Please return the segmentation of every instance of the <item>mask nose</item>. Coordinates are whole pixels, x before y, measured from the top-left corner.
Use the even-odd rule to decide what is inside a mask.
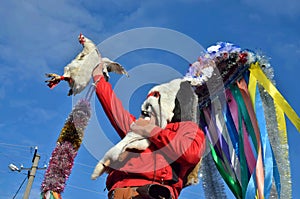
[[[150,113],[147,111],[141,111],[141,115],[144,117],[150,117]]]

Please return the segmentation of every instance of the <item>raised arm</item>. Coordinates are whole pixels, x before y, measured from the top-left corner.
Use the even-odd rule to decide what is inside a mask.
[[[100,66],[99,66],[94,70],[93,74],[93,78],[96,85],[96,94],[105,112],[111,123],[122,139],[130,129],[130,125],[135,121],[135,117],[133,116],[126,110],[124,108],[121,101],[118,99],[113,90],[111,84],[106,81],[103,75],[102,70]]]

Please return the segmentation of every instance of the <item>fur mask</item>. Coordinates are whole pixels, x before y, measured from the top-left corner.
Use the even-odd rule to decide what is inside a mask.
[[[180,79],[175,79],[173,81],[153,87],[149,92],[147,98],[142,105],[142,112],[147,112],[149,113],[153,111],[157,117],[159,126],[164,129],[169,122],[192,121],[198,123],[199,118],[198,109],[198,98],[191,86],[190,82]],[[200,161],[191,172],[187,175],[186,180],[184,186],[188,186],[192,184],[196,184],[199,182],[198,175],[200,167]]]
[[[167,83],[156,86],[151,89],[148,94],[147,98],[143,103],[141,108],[142,112],[147,112],[149,113],[154,112],[158,120],[157,122],[161,128],[165,128],[168,123],[170,122],[189,121],[193,121],[197,123],[197,107],[198,99],[196,95],[191,87],[190,83],[182,79],[176,79]]]

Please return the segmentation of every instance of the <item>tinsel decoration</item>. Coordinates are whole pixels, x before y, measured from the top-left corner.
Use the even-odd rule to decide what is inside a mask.
[[[289,157],[288,148],[287,132],[278,128],[276,108],[274,104],[274,101],[270,95],[266,91],[262,86],[259,86],[259,90],[262,100],[264,107],[268,132],[274,131],[274,133],[269,134],[270,142],[273,147],[274,155],[277,161],[277,164],[280,175],[280,182],[287,182],[281,185],[281,195],[279,196],[277,195],[275,185],[273,181],[272,186],[270,198],[292,198],[291,182]],[[258,54],[259,58],[262,64],[262,69],[266,75],[275,86],[276,84],[274,77],[274,71],[269,62],[268,58],[262,54]]]
[[[82,142],[84,134],[84,131],[88,124],[89,120],[91,116],[91,111],[89,99],[81,99],[75,106],[72,111],[69,115],[61,131],[55,148],[50,159],[48,168],[45,174],[44,179],[41,186],[41,199],[61,199],[61,194],[64,190],[66,182],[71,173],[72,167],[79,148]]]
[[[221,184],[217,179],[212,180],[208,176],[214,177],[212,171],[208,171],[209,159],[213,160],[220,174],[236,198],[274,198],[278,197],[291,198],[291,190],[290,167],[288,156],[288,145],[284,114],[288,117],[300,132],[300,119],[276,88],[272,79],[274,74],[268,59],[260,53],[242,49],[236,45],[224,42],[220,42],[208,48],[206,53],[200,56],[196,62],[190,65],[189,69],[184,78],[192,83],[199,100],[200,118],[199,125],[206,133],[210,158],[206,157],[201,169],[204,190],[206,197],[217,196],[222,188],[214,189]]]
[[[270,139],[270,142],[273,147],[274,155],[277,161],[277,164],[280,175],[280,182],[287,182],[281,185],[281,193],[280,198],[292,198],[291,181],[289,157],[288,148],[288,143],[287,136],[286,132],[280,131],[277,126],[276,112],[273,100],[270,96],[264,89],[260,87],[260,92],[262,97],[262,101],[265,108],[266,106],[265,112],[267,123],[267,127],[269,132],[273,131],[273,133],[269,135]],[[270,198],[279,198],[275,190],[275,186],[273,182],[272,190],[271,191]]]
[[[218,198],[219,199],[226,199],[227,197],[225,191],[224,184],[220,175],[212,158],[210,154],[208,154],[202,158],[200,172],[200,179],[202,179],[202,185],[204,192],[205,198],[212,199]]]
[[[72,169],[74,160],[77,154],[77,152],[74,148],[70,142],[67,141],[62,143],[57,143],[57,145],[52,153],[51,159],[50,160],[48,169],[45,175],[45,178],[42,184],[42,189],[43,193],[45,193],[50,190],[57,193],[60,193],[64,191],[66,181],[70,174]]]

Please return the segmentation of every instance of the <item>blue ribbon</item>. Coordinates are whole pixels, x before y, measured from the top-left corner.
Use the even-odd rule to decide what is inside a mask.
[[[256,115],[258,123],[260,129],[260,133],[263,157],[265,175],[264,188],[264,194],[265,198],[269,198],[272,185],[272,177],[274,176],[277,192],[279,193],[278,195],[280,198],[280,179],[278,170],[275,158],[274,157],[271,145],[268,136],[264,111],[262,102],[258,88],[256,88],[256,92],[255,105]],[[246,194],[246,198],[255,198],[256,194],[255,171],[252,175],[247,188]]]
[[[278,198],[280,199],[281,191],[281,187],[280,176],[276,160],[272,149],[273,165],[273,175],[275,182],[275,184],[277,192]]]
[[[232,144],[234,148],[234,150],[238,158],[239,159],[240,159],[239,152],[239,147],[238,142],[239,138],[238,137],[238,133],[233,120],[228,103],[225,111],[223,111],[224,118],[227,128]]]
[[[255,169],[253,173],[254,174],[252,174],[248,184],[245,196],[246,199],[255,199],[256,197],[256,187],[257,187],[255,179],[256,173]]]

